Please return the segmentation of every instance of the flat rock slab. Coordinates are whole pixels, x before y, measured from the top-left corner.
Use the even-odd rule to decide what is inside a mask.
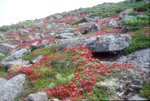
[[[4,54],[8,54],[8,52],[10,52],[13,48],[17,47],[16,46],[5,43],[3,44],[1,44],[0,47],[0,52]]]
[[[0,83],[0,101],[11,101],[22,91],[23,91],[24,86],[23,88],[23,86],[25,82],[25,74],[20,74],[16,76],[6,82],[4,79],[4,82],[6,83]]]
[[[81,45],[87,46],[92,52],[107,52],[116,51],[120,51],[128,47],[129,47],[129,46],[131,42],[131,37],[130,35],[120,34],[114,34],[110,35],[105,35],[93,37],[87,37],[72,39],[68,39],[58,40],[56,43],[61,46],[61,50],[62,49],[66,47],[71,47]]]

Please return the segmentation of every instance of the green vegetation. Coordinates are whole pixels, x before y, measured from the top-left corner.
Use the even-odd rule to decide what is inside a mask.
[[[2,78],[6,78],[8,75],[4,66],[0,66],[0,77]]]
[[[0,56],[0,61],[4,58],[7,56]]]
[[[80,23],[84,21],[84,18],[81,18],[77,20],[73,22],[72,21],[72,25],[74,25]]]
[[[146,16],[138,16],[136,17],[128,18],[121,20],[121,24],[126,27],[126,29],[131,31],[138,30],[143,27],[150,25],[149,21],[150,17]]]
[[[101,27],[105,30],[112,30],[112,27],[108,25],[106,25]]]
[[[0,32],[5,32],[10,30],[11,29],[12,30],[13,28],[14,31],[18,30],[16,29],[20,27],[21,28],[29,28],[36,27],[38,25],[32,21],[22,21],[24,22],[20,22],[16,24],[9,25],[5,25],[1,27],[0,28]]]
[[[139,94],[143,97],[144,97],[148,98],[150,101],[150,82],[148,82],[142,87],[143,90],[144,91]]]
[[[49,55],[56,52],[59,46],[54,45],[50,47],[45,47],[38,49],[33,50],[31,53],[23,57],[24,60],[28,60],[31,61],[35,59],[40,55],[46,56],[44,55]]]
[[[139,4],[134,7],[134,11],[143,12],[145,12],[149,10],[150,4],[150,3],[145,3],[147,4],[143,3],[137,3]]]
[[[134,51],[146,48],[150,48],[150,36],[146,36],[143,31],[144,30],[140,30],[135,32],[137,33],[133,35],[132,36],[132,40],[130,46],[124,50],[124,53],[127,54],[134,52]]]
[[[136,11],[132,11],[127,14],[135,16],[137,15],[137,12]]]

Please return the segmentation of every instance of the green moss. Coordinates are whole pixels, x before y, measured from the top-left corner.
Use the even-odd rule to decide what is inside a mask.
[[[108,25],[104,25],[106,26],[102,26],[104,30],[112,30],[112,27]]]
[[[31,61],[35,59],[40,55],[46,56],[44,55],[49,55],[56,52],[59,46],[55,45],[54,45],[50,47],[46,47],[38,49],[33,50],[30,54],[23,57],[22,59]]]
[[[144,91],[139,94],[143,97],[144,97],[148,98],[150,101],[150,82],[148,82],[142,87],[143,90]]]
[[[132,35],[132,40],[130,46],[124,50],[124,53],[127,54],[134,52],[134,51],[146,48],[150,48],[150,36],[145,36],[143,31],[141,30],[137,31],[136,30],[136,34]]]
[[[4,58],[7,56],[0,56],[0,61]]]
[[[80,23],[84,21],[84,18],[81,18],[77,20],[73,22],[72,21],[72,25],[74,25]]]
[[[2,78],[6,78],[8,75],[5,68],[6,67],[0,66],[0,77]]]

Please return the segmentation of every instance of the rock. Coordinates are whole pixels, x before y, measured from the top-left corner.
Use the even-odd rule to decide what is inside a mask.
[[[2,78],[0,78],[0,85],[4,85],[7,81],[6,79]]]
[[[120,13],[119,16],[120,19],[128,18],[132,18],[134,16],[128,15],[132,10],[133,12],[133,9],[126,9],[126,10]]]
[[[76,36],[83,35],[78,31],[73,34]]]
[[[58,35],[57,34],[56,38],[63,39],[71,38],[74,37],[74,33],[63,33]]]
[[[0,46],[0,52],[6,55],[6,53],[7,55],[9,51],[10,52],[13,48],[17,47],[15,45],[11,45],[6,43],[2,44]]]
[[[147,71],[149,68],[150,70],[150,48],[146,49],[144,49],[136,51],[126,56],[123,56],[118,59],[117,62],[124,62],[129,63],[133,65],[134,65],[134,66]]]
[[[34,39],[38,39],[42,37],[41,34],[42,33],[36,33],[34,37],[36,38]]]
[[[32,63],[36,63],[40,61],[43,57],[43,55],[38,56],[34,61],[33,59]]]
[[[29,64],[30,62],[29,61],[25,61],[21,59],[17,59],[19,60],[7,61],[2,61],[1,64],[2,65],[8,69],[12,67],[12,66],[17,64],[20,65],[25,66]]]
[[[81,38],[69,39],[58,40],[56,43],[61,46],[60,49],[63,49],[65,47],[72,47],[78,45],[82,45],[86,46],[93,52],[103,52],[116,51],[120,51],[128,47],[131,41],[131,37],[130,35],[118,34],[114,34],[112,35],[105,35],[93,37],[85,37]]]
[[[55,24],[50,24],[46,26],[46,29],[50,29],[55,28]]]
[[[48,45],[49,44],[49,40],[43,40],[42,43],[44,45]]]
[[[74,28],[61,28],[63,29],[56,30],[55,33],[60,33],[58,34],[62,33],[60,34],[65,33],[70,33],[74,31],[76,29]]]
[[[106,24],[112,26],[113,25],[117,25],[117,24],[116,20],[112,19],[108,21],[107,20]]]
[[[21,34],[25,34],[30,32],[26,29],[19,29],[21,32]]]
[[[16,76],[9,80],[5,83],[0,83],[0,101],[11,101],[20,93],[24,90],[24,87],[23,86],[25,82],[25,74],[20,74]]]
[[[100,28],[98,24],[92,24],[90,30],[90,32],[93,32],[100,31]]]
[[[23,48],[19,50],[7,57],[2,60],[3,61],[11,61],[16,60],[28,54],[30,51],[26,50],[28,49]]]
[[[24,100],[27,101],[48,101],[47,94],[44,92],[37,92],[39,93],[31,94]]]
[[[37,41],[33,43],[32,42],[32,46],[37,47],[39,42],[40,41]]]
[[[148,101],[148,99],[142,97],[138,94],[135,95],[127,100],[136,101],[138,100],[145,101],[147,100]]]
[[[55,15],[54,18],[57,19],[64,17],[61,15]]]
[[[5,54],[1,53],[0,52],[0,56],[5,56]]]
[[[99,25],[94,23],[85,22],[83,23],[78,24],[83,27],[84,29],[81,31],[81,34],[86,34],[92,32],[100,31],[100,26]],[[84,28],[84,27],[85,27],[86,28]]]

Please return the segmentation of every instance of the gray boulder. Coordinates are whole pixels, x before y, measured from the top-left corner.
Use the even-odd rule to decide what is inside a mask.
[[[1,44],[0,47],[0,52],[4,54],[6,54],[12,50],[12,49],[16,47],[16,46],[5,43],[3,44]]]
[[[28,54],[30,51],[26,50],[28,49],[22,48],[24,49],[21,49],[17,51],[9,56],[3,59],[2,61],[11,61],[16,60]]]
[[[85,21],[84,23],[80,23],[79,25],[84,27],[85,26],[90,26],[85,28],[84,29],[81,33],[82,34],[86,34],[92,32],[100,31],[100,26],[98,24],[92,23],[87,22],[87,24]]]
[[[116,20],[112,19],[108,21],[105,23],[108,25],[117,25],[117,24]]]
[[[61,15],[55,15],[54,18],[57,19],[64,17]]]
[[[120,13],[119,16],[120,19],[128,18],[132,18],[134,16],[128,15],[132,10],[133,12],[133,9],[126,9],[126,10]]]
[[[32,62],[32,63],[36,63],[40,61],[43,57],[43,55],[38,56],[36,59],[35,58]]]
[[[7,68],[8,69],[12,67],[12,66],[17,64],[20,65],[25,66],[29,64],[30,62],[29,61],[25,61],[21,59],[17,59],[19,60],[7,61],[2,61],[0,64],[1,65]]]
[[[25,74],[20,74],[16,76],[6,82],[7,81],[3,81],[6,83],[0,83],[0,101],[12,101],[18,94],[19,96],[19,92],[20,94],[24,89],[23,85],[25,84]]]
[[[144,49],[136,51],[126,56],[123,56],[121,57],[116,61],[121,62],[129,63],[135,66],[144,70],[146,70],[150,69],[150,48],[146,49]]]
[[[63,33],[58,35],[55,37],[61,39],[66,39],[74,37],[74,33]]]
[[[72,33],[62,33],[58,35],[56,35],[56,38],[63,39],[67,39],[77,36],[82,35],[79,31],[78,32]]]
[[[21,32],[21,34],[25,34],[30,32],[26,29],[19,29]]]
[[[44,45],[48,45],[49,44],[49,40],[43,40],[42,43]]]
[[[92,37],[77,38],[73,39],[68,39],[58,40],[56,43],[62,47],[59,49],[63,49],[65,47],[72,47],[78,45],[82,45],[86,46],[93,52],[105,52],[116,51],[120,51],[128,47],[131,41],[131,37],[130,35],[118,34],[115,34],[111,35],[107,35]]]
[[[75,30],[75,28],[61,28],[63,29],[59,29],[54,32],[56,33],[69,33]]]
[[[31,94],[24,100],[27,101],[48,101],[47,94],[44,92],[39,92],[35,94]]]

